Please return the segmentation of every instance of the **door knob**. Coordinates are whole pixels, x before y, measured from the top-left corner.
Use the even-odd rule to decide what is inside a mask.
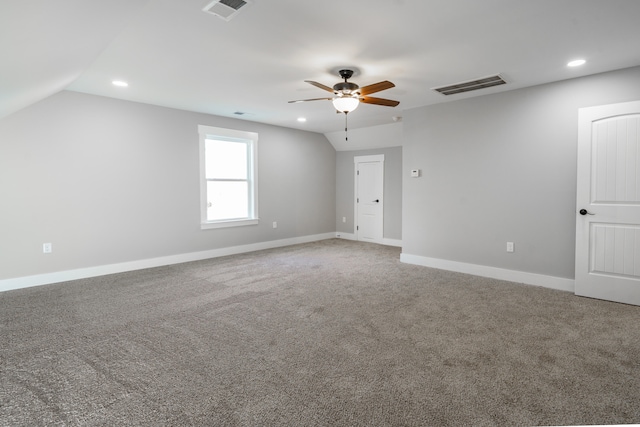
[[[589,212],[585,209],[582,209],[578,212],[582,215],[596,215],[594,214]]]
[[[372,202],[379,203],[379,199],[377,199]]]

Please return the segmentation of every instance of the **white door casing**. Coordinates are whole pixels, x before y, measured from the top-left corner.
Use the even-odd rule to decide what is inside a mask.
[[[354,157],[355,183],[355,221],[356,229],[355,234],[357,240],[382,243],[383,235],[383,222],[384,200],[383,188],[384,186],[384,155],[372,155],[370,156],[358,156]]]
[[[640,101],[579,109],[577,184],[575,291],[578,295],[631,304],[640,305]]]

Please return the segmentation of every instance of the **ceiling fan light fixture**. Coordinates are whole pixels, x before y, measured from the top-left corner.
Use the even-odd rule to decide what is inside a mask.
[[[359,99],[357,97],[345,96],[337,97],[332,100],[334,107],[339,111],[344,113],[348,113],[354,110],[358,107],[359,103]]]

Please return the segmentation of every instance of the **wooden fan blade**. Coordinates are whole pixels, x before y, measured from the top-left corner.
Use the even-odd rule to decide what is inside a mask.
[[[310,101],[323,100],[331,100],[334,98],[316,98],[312,99],[308,99],[298,100],[288,101],[288,103],[297,103]]]
[[[399,101],[392,100],[380,98],[363,96],[365,97],[360,97],[360,101],[364,103],[377,105],[394,107],[398,105],[399,105]]]
[[[319,88],[333,93],[334,91],[333,89],[327,86],[317,82],[308,80],[305,80],[305,82],[315,86]]]
[[[361,95],[366,95],[377,92],[395,87],[395,86],[392,82],[388,81],[384,81],[362,87],[359,91]]]

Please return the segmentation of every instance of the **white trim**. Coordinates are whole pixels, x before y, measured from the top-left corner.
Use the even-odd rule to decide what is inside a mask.
[[[23,288],[50,284],[123,272],[156,267],[225,256],[310,242],[336,238],[335,231],[323,234],[311,235],[244,245],[168,256],[107,265],[84,268],[37,275],[0,280],[0,292]]]
[[[355,234],[351,233],[336,232],[336,238],[341,238],[341,239],[357,241],[357,238]]]
[[[572,279],[563,278],[532,273],[479,265],[441,259],[425,257],[403,253],[400,257],[400,262],[411,264],[469,274],[513,282],[572,292],[574,292],[576,282]]]
[[[210,135],[209,136],[228,138],[240,140],[258,140],[258,133],[248,131],[233,129],[217,127],[205,125],[198,125],[198,133],[204,136]]]
[[[354,156],[354,163],[376,162],[384,162],[385,155],[384,154],[380,154],[378,155]]]
[[[386,238],[384,238],[379,241],[373,242],[370,243],[382,244],[382,245],[398,247],[402,247],[402,240]],[[341,239],[357,241],[357,237],[355,234],[351,233],[336,232],[336,238],[341,238]]]
[[[224,228],[258,224],[259,220],[258,205],[258,141],[259,137],[258,133],[253,132],[222,128],[202,125],[198,125],[199,139],[199,144],[200,190],[200,197],[201,229]],[[249,217],[240,219],[209,221],[207,219],[207,187],[205,153],[205,145],[208,138],[219,140],[228,141],[241,142],[247,144],[248,150],[248,156],[247,160],[248,164],[249,202]]]
[[[383,237],[380,243],[387,246],[402,247],[402,240],[386,238]]]
[[[254,219],[231,220],[215,221],[205,222],[201,223],[201,229],[207,229],[224,228],[240,226],[255,225],[259,224],[259,217]]]
[[[359,192],[358,181],[359,163],[380,163],[382,170],[382,186],[380,198],[381,202],[381,207],[380,214],[382,218],[382,226],[381,235],[384,236],[384,192],[385,180],[384,175],[385,167],[384,163],[385,157],[384,153],[379,155],[354,156],[354,201],[354,224],[356,225],[355,240],[360,240],[358,236],[359,235],[358,216],[359,207],[358,200]],[[380,240],[374,240],[373,243],[385,244],[381,241],[385,239],[383,238]]]

